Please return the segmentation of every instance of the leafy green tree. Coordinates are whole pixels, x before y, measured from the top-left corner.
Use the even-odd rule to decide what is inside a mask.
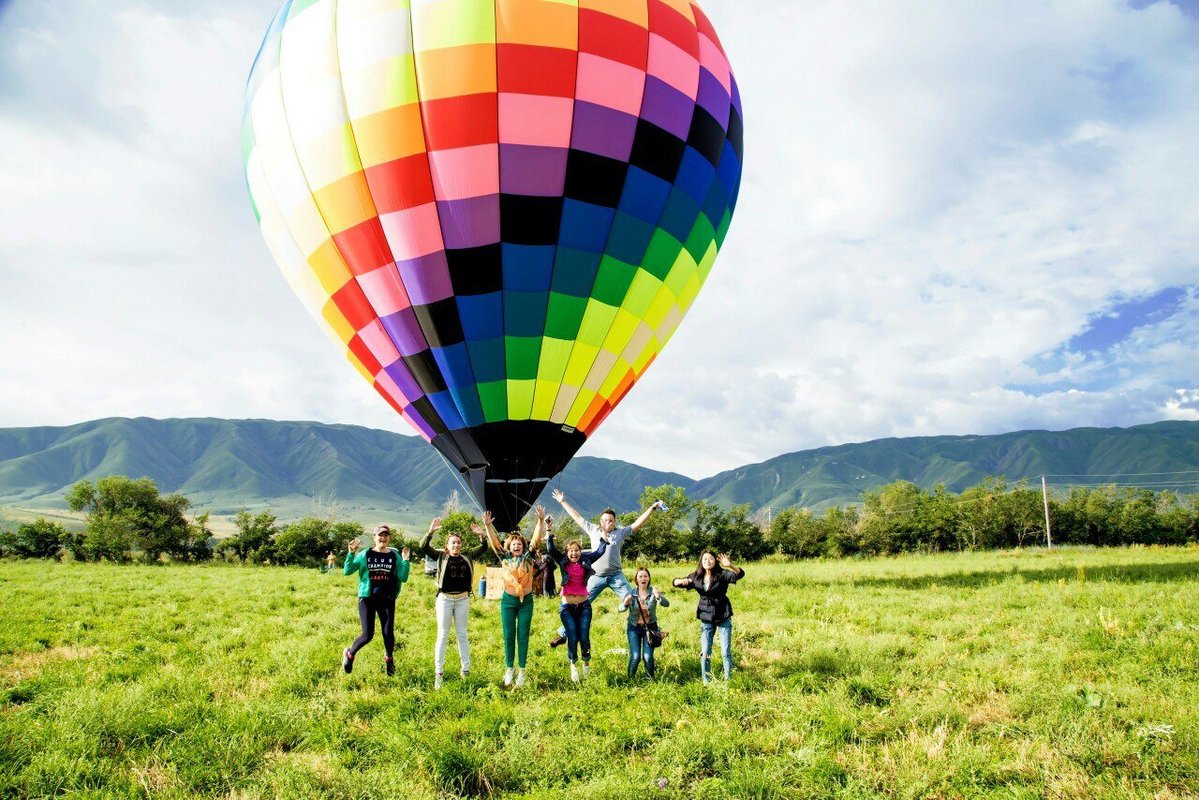
[[[991,477],[960,494],[959,513],[959,541],[962,548],[970,550],[1000,547],[1007,545],[1008,517],[1009,506],[1002,501],[1007,489],[1005,479]]]
[[[909,481],[898,481],[877,489],[863,493],[863,508],[858,531],[857,552],[869,555],[877,555],[916,550],[924,538],[921,534],[920,515],[925,505],[925,495],[917,485]]]
[[[838,556],[847,555],[856,551],[849,548],[855,547],[860,540],[858,532],[861,520],[860,510],[855,506],[827,508],[820,520],[827,546],[826,554],[830,556]]]
[[[313,517],[306,517],[286,525],[274,538],[274,563],[297,565],[320,564],[328,551],[339,552],[344,550],[348,541],[353,538],[360,538],[365,532],[363,525],[355,522],[339,522]]]
[[[762,557],[770,552],[771,546],[767,538],[751,517],[748,504],[736,505],[727,510],[709,501],[699,500],[694,503],[695,519],[689,534],[684,536],[687,558],[694,556],[706,549],[724,553],[737,560],[753,560]]]
[[[658,501],[665,503],[667,510],[656,510],[635,534],[624,541],[623,552],[633,559],[669,560],[682,557],[688,553],[684,543],[684,532],[678,527],[690,514],[694,505],[682,488],[669,484],[665,484],[655,487],[646,487],[639,499],[639,509],[622,515],[619,519],[619,524],[626,525],[636,520],[647,506]]]
[[[191,502],[181,494],[161,495],[155,482],[149,478],[131,479],[124,476],[106,476],[94,484],[86,480],[78,482],[65,495],[71,510],[87,512],[87,524],[84,535],[84,552],[103,553],[97,557],[116,558],[114,548],[124,547],[126,554],[136,548],[146,560],[157,561],[162,554],[185,560],[193,557],[193,528],[185,516]]]
[[[132,522],[124,515],[99,515],[90,519],[84,533],[80,553],[86,560],[107,560],[117,562],[126,562],[132,559],[136,535]]]
[[[766,539],[777,553],[793,558],[816,558],[828,553],[829,543],[827,526],[807,508],[799,509],[793,507],[782,510],[772,518]]]
[[[205,512],[194,517],[188,526],[188,537],[187,550],[189,559],[193,561],[206,561],[211,559],[214,553],[212,545],[213,534],[208,524],[210,517],[209,512]]]
[[[38,517],[36,521],[19,525],[11,535],[10,549],[14,555],[25,558],[50,558],[56,556],[69,534],[64,525]]]
[[[273,539],[278,532],[276,516],[266,510],[252,515],[245,509],[241,509],[233,520],[238,532],[220,543],[218,547],[219,552],[235,556],[239,560],[244,562],[263,563],[272,559],[273,553]]]

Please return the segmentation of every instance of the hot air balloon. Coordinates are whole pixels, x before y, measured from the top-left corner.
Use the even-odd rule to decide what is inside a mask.
[[[739,92],[716,32],[697,4],[688,0],[288,0],[270,24],[248,79],[244,119],[245,170],[253,207],[269,248],[296,293],[379,394],[443,455],[480,505],[494,512],[499,530],[513,530],[533,502],[642,375],[676,329],[712,268],[736,202],[742,163],[742,116]]]

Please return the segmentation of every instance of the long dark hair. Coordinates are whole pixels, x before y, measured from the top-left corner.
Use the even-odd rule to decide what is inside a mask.
[[[699,581],[703,580],[707,573],[703,566],[703,557],[706,555],[711,555],[715,563],[712,571],[713,575],[718,574],[720,565],[718,556],[715,552],[709,549],[701,551],[694,575],[694,580]]]

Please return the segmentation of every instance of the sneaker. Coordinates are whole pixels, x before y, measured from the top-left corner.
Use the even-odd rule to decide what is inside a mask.
[[[464,679],[469,678],[470,674],[470,669],[461,669],[460,672],[460,677]]]
[[[436,691],[437,690],[441,689],[443,684],[443,673],[437,672],[435,676],[433,687]]]
[[[526,673],[524,669],[520,669],[517,674],[515,685],[517,688],[524,686],[526,682]]]
[[[342,665],[344,673],[348,674],[352,673],[353,667],[353,656],[347,648],[343,653]]]
[[[559,635],[554,638],[550,640],[549,645],[552,649],[560,646],[566,643],[567,639],[565,635]]]
[[[395,667],[393,658],[389,658],[385,657],[384,664],[386,675],[390,676],[394,676],[395,672]]]
[[[511,686],[513,682],[513,668],[507,668],[504,673],[502,681],[504,686]]]
[[[582,677],[587,678],[590,673],[590,666],[588,662],[584,662],[582,669]]]
[[[580,681],[580,675],[579,670],[576,664],[572,663],[570,665],[570,673],[571,681],[576,683]]]

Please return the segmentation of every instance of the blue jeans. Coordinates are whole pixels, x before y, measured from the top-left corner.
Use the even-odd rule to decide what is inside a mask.
[[[560,615],[567,639],[569,660],[572,664],[576,662],[578,648],[581,642],[583,662],[589,662],[591,657],[590,638],[590,627],[592,616],[592,605],[590,601],[576,604],[564,603],[560,606]]]
[[[629,625],[627,629],[627,636],[629,653],[628,670],[628,678],[635,678],[639,663],[644,660],[647,674],[651,679],[655,678],[654,648],[649,643],[645,627],[638,625]]]
[[[610,588],[617,593],[621,600],[628,596],[633,594],[633,589],[622,572],[609,576],[592,575],[588,580],[588,603],[592,603],[605,588]],[[568,635],[564,626],[558,629],[559,635]],[[563,602],[561,607],[565,608],[567,604]]]
[[[701,673],[705,682],[711,679],[711,671],[710,667],[713,639],[715,630],[719,629],[722,655],[724,678],[729,679],[733,669],[732,646],[732,621],[730,617],[721,623],[700,622],[701,666]]]

